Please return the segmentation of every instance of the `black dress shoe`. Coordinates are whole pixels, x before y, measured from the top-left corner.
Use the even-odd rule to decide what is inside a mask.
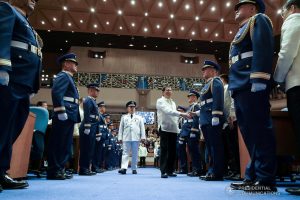
[[[189,173],[188,172],[187,176],[194,177],[200,176],[200,175],[197,171],[193,171]]]
[[[3,190],[2,186],[0,184],[0,192],[4,191]]]
[[[244,179],[242,182],[235,182],[231,183],[230,187],[235,190],[245,190],[243,189],[247,186],[250,186],[254,184],[255,183],[251,180]]]
[[[265,183],[260,181],[256,181],[255,183],[251,185],[245,186],[243,190],[246,192],[253,193],[268,193],[277,192],[277,188],[276,188],[275,184]]]
[[[179,170],[181,171],[177,172],[177,174],[187,174],[187,171],[183,170]]]
[[[286,188],[286,192],[287,192],[293,195],[300,195],[300,188]]]
[[[73,178],[73,174],[71,173],[66,172],[65,174],[64,174],[66,179],[72,179]]]
[[[103,173],[105,171],[103,169],[98,168],[93,170],[91,170],[97,173]]]
[[[47,175],[47,179],[50,180],[65,180],[66,178],[64,174],[64,173],[61,172],[63,171],[58,171],[54,173],[52,173],[48,172]]]
[[[1,185],[3,189],[21,189],[29,186],[27,182],[25,181],[20,180],[22,181],[20,181],[14,180],[7,175],[2,175],[0,178],[0,185]]]
[[[166,173],[162,173],[161,176],[161,178],[168,178],[168,174]]]
[[[126,175],[126,169],[121,169],[117,172],[124,175],[125,173]]]
[[[79,170],[79,173],[77,174],[84,176],[91,176],[96,175],[96,172],[93,172],[89,170],[84,169],[86,170]]]
[[[132,173],[133,174],[137,174],[137,170],[133,170]]]
[[[233,174],[233,175],[225,177],[226,180],[238,181],[242,181],[242,179],[240,175],[241,174]]]
[[[177,174],[173,173],[168,173],[166,174],[170,177],[177,177]]]
[[[203,180],[208,181],[223,181],[224,180],[222,176],[217,176],[213,174],[209,174],[211,175],[207,175]]]

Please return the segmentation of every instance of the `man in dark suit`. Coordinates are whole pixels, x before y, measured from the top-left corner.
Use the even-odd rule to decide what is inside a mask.
[[[232,183],[230,187],[250,192],[273,192],[277,191],[275,184],[276,160],[276,153],[275,136],[272,127],[272,122],[270,116],[270,106],[269,99],[272,65],[274,52],[272,22],[265,14],[265,6],[262,0],[240,0],[235,7],[236,21],[240,23],[240,28],[231,44],[229,55],[230,64],[229,75],[229,90],[231,91],[235,106],[237,121],[247,148],[251,158],[245,173],[245,180],[241,183]]]
[[[81,122],[79,111],[79,96],[77,88],[73,79],[73,74],[77,73],[77,67],[78,63],[76,59],[76,55],[72,53],[68,53],[58,58],[58,63],[62,66],[62,71],[58,73],[53,83],[52,92],[52,98],[54,110],[54,114],[52,124],[52,131],[49,137],[48,149],[48,164],[47,179],[54,180],[63,180],[67,178],[72,178],[72,175],[65,172],[65,164],[69,159],[71,155],[71,149],[73,138],[74,124]]]
[[[88,95],[83,103],[84,117],[79,129],[80,135],[80,154],[79,165],[80,169],[79,171],[79,175],[83,175],[87,176],[94,175],[97,173],[95,172],[91,172],[90,167],[94,150],[96,135],[98,131],[99,127],[98,126],[99,114],[98,107],[96,103],[96,98],[98,97],[100,89],[98,84],[90,84],[87,86],[88,90]]]
[[[42,41],[35,31],[29,23],[27,18],[34,10],[36,1],[18,0],[10,0],[9,3],[0,2],[0,88],[0,173],[0,192],[2,189],[15,189],[27,187],[28,183],[25,181],[16,181],[10,178],[6,173],[10,166],[12,151],[12,145],[19,135],[23,128],[29,113],[29,96],[33,93],[37,93],[39,86],[39,76],[41,69],[41,61],[42,55],[41,51]]]

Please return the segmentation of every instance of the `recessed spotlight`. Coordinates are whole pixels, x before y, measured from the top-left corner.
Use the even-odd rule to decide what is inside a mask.
[[[144,29],[144,32],[148,32],[148,28],[146,26]]]
[[[135,46],[133,44],[129,44],[130,48],[131,47]]]
[[[210,42],[211,43],[213,43],[212,39]]]
[[[106,2],[108,0],[103,0],[103,2]]]
[[[188,63],[193,64],[193,60],[189,60],[191,61]]]
[[[48,31],[49,32],[51,32],[50,28]]]
[[[168,33],[171,34],[172,32],[171,28],[170,30],[169,28]]]
[[[215,33],[215,37],[218,37],[220,35],[217,33]]]
[[[169,37],[166,39],[170,40],[172,38]]]
[[[143,45],[144,48],[148,47],[146,46],[148,45]]]
[[[83,23],[83,20],[80,20],[80,23]]]
[[[147,17],[148,15],[148,13],[146,11],[144,15]]]
[[[93,8],[90,8],[90,10],[93,14],[95,12],[95,8],[91,7]]]
[[[74,33],[74,31],[71,31],[71,33]]]
[[[62,47],[60,50],[61,51],[63,51]]]
[[[68,40],[65,40],[66,43],[68,43]]]
[[[122,10],[119,10],[117,11],[118,15],[122,15],[123,11],[122,13]]]
[[[53,21],[57,21],[57,18],[55,17],[53,17]]]
[[[118,28],[121,30],[124,28],[121,26]]]
[[[160,25],[158,23],[156,26],[157,29],[160,29]]]
[[[109,46],[113,45],[111,44],[113,43],[108,43]]]
[[[203,5],[205,3],[203,2],[205,1],[201,0],[199,2],[200,5]]]
[[[232,34],[234,32],[230,31],[229,30],[229,34]]]
[[[221,22],[223,23],[224,22],[224,18],[221,18],[220,21]]]
[[[205,28],[204,31],[207,32],[208,32],[208,28]]]
[[[190,9],[190,5],[188,4],[186,4],[185,7],[186,10],[189,10]]]
[[[135,5],[136,4],[135,0],[131,0],[130,4],[131,2],[131,5]]]
[[[192,42],[192,39],[189,39],[190,42]]]
[[[157,44],[155,47],[158,48]]]
[[[106,25],[109,25],[111,23],[108,21],[106,21]]]
[[[188,60],[186,58],[185,63],[188,63]]]
[[[195,16],[195,20],[198,21],[200,19],[199,16]]]
[[[63,6],[63,10],[66,11],[68,10],[67,6]]]
[[[183,27],[182,25],[180,29],[183,31],[185,29],[184,25]]]
[[[176,3],[177,0],[173,0],[173,3]]]
[[[45,23],[45,21],[41,21],[41,24],[44,25]]]
[[[72,26],[72,23],[70,22],[69,21],[68,26]]]
[[[211,10],[213,13],[216,9],[216,7],[214,6],[213,7],[212,5]]]
[[[170,18],[173,19],[174,18],[174,14],[170,14]]]
[[[279,15],[282,13],[282,9],[278,9],[277,12],[278,16]]]
[[[195,31],[192,31],[191,34],[194,35],[196,34]]]
[[[158,5],[159,7],[163,7],[163,3],[161,2],[159,2]]]
[[[135,23],[131,23],[131,26],[134,27],[135,27]]]
[[[231,6],[231,2],[227,2],[226,5],[226,7],[230,7]]]
[[[86,42],[86,44],[90,44],[90,42]]]
[[[96,28],[99,26],[96,24],[94,24],[93,27]]]

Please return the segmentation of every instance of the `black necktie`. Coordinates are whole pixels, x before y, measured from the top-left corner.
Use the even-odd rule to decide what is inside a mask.
[[[131,113],[131,118],[132,120],[133,116]]]

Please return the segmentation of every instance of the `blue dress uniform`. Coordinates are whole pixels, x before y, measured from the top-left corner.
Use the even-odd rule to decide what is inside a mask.
[[[79,94],[72,76],[70,72],[64,71],[60,71],[57,75],[53,82],[52,93],[52,98],[54,110],[52,121],[52,129],[51,133],[49,137],[48,150],[48,168],[47,179],[65,179],[66,174],[64,168],[66,163],[69,159],[71,155],[71,150],[73,138],[74,124],[81,122],[79,111],[78,98],[79,100]],[[58,60],[59,64],[65,61],[70,61],[77,64],[76,55],[72,53],[70,53],[60,57]],[[64,114],[68,115],[66,120],[61,120],[58,118],[60,114],[64,115]]]
[[[108,170],[112,170],[112,161],[113,145],[113,136],[110,129],[109,128],[109,132],[105,141],[105,168]],[[113,123],[111,122],[107,125],[109,126]]]
[[[188,169],[187,160],[187,138],[189,134],[187,130],[186,132],[184,129],[184,122],[187,120],[182,117],[180,117],[179,120],[179,125],[180,133],[178,134],[177,143],[177,152],[179,163],[179,170],[178,174],[187,174]],[[179,106],[178,105],[177,110],[178,111],[186,112],[186,108]]]
[[[221,131],[222,131],[223,116],[224,98],[224,90],[222,82],[219,77],[213,77],[208,79],[205,85],[202,89],[200,94],[201,106],[199,122],[204,136],[209,156],[210,156],[209,166],[207,174],[203,179],[209,181],[212,180],[223,180],[224,160],[224,150]],[[220,66],[212,61],[205,61],[203,68],[210,67],[214,68],[218,71],[220,70]],[[220,122],[218,125],[212,125],[212,119],[215,117],[219,118]]]
[[[200,137],[199,122],[199,117],[194,115],[192,119],[185,119],[186,123],[184,123],[183,130],[185,132],[187,132],[188,136],[187,134],[188,147],[192,162],[192,172],[187,175],[190,176],[200,176],[202,170],[201,169],[201,160],[199,144]],[[193,102],[189,107],[187,111],[188,112],[196,112],[200,110],[200,106],[197,102]],[[200,94],[196,91],[192,89],[188,95],[188,97],[193,95],[197,97],[197,100],[200,96]]]
[[[272,128],[272,124],[270,116],[270,108],[269,97],[270,87],[273,56],[273,40],[272,23],[270,19],[264,14],[265,8],[263,1],[259,0],[253,0],[252,3],[257,5],[259,9],[259,13],[248,19],[240,28],[231,44],[229,55],[230,64],[229,75],[229,90],[231,90],[235,105],[237,121],[249,153],[250,153],[251,161],[248,165],[246,170],[245,179],[249,181],[259,181],[265,184],[274,185],[276,166],[276,161],[275,157],[276,153],[275,137]],[[256,83],[265,85],[266,89],[256,92],[254,87]],[[245,1],[241,1],[236,6],[236,11],[242,3],[248,3]]]
[[[32,93],[36,93],[39,89],[39,77],[41,69],[41,60],[42,56],[41,51],[42,41],[29,23],[26,17],[9,4],[4,2],[0,2],[0,71],[6,71],[9,75],[9,82],[8,86],[0,84],[0,125],[1,129],[0,134],[0,176],[3,176],[10,167],[10,163],[12,150],[12,145],[21,132],[28,116],[29,112],[29,95]]]
[[[96,99],[90,96],[86,97],[83,103],[84,118],[79,128],[80,138],[80,148],[79,171],[79,175],[93,175],[96,173],[91,172],[90,167],[93,158],[94,150],[96,139],[96,134],[98,133],[99,127],[99,114],[98,107],[96,103]],[[96,84],[90,84],[86,87],[89,88],[93,88],[99,91],[99,86]]]

